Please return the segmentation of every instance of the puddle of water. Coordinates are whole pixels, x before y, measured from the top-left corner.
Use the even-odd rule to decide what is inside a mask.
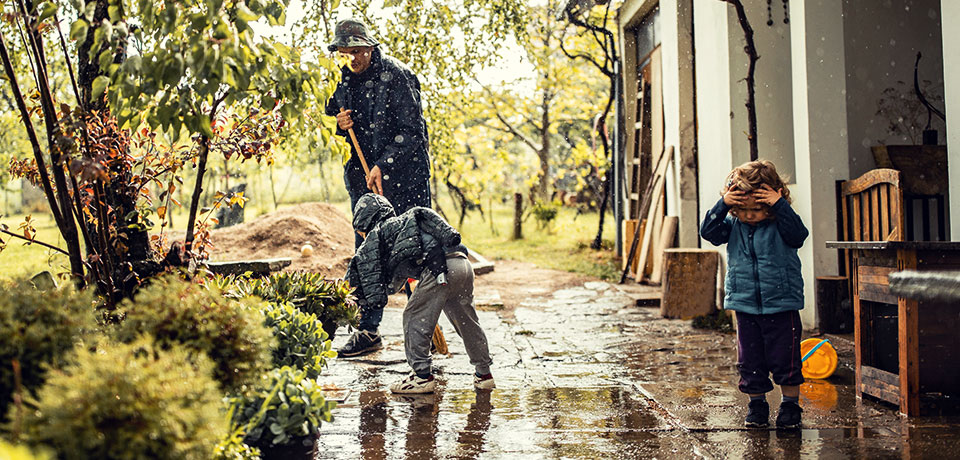
[[[315,458],[479,458],[539,457],[556,458],[636,458],[637,453],[682,449],[682,443],[662,434],[672,429],[629,388],[611,386],[590,388],[536,388],[495,390],[491,392],[476,392],[472,390],[453,390],[426,396],[398,396],[379,391],[364,391],[338,408],[336,421],[324,426],[319,440],[320,449]]]

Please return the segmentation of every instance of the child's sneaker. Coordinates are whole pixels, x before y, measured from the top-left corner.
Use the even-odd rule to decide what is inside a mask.
[[[766,428],[769,424],[769,404],[764,400],[760,399],[758,400],[751,400],[748,405],[749,411],[745,419],[745,426],[752,428]]]
[[[797,402],[790,401],[786,401],[781,403],[776,421],[776,425],[777,429],[795,429],[800,427],[801,423],[801,419],[802,409]]]
[[[404,394],[418,394],[433,393],[436,388],[436,381],[432,375],[428,378],[420,378],[415,373],[411,373],[409,376],[402,380],[391,385],[390,389],[393,393]]]
[[[490,390],[496,388],[496,386],[492,374],[490,373],[483,375],[477,375],[475,372],[474,377],[474,388],[479,389]]]
[[[356,330],[351,336],[343,347],[338,350],[338,356],[343,357],[351,357],[363,355],[378,350],[382,348],[382,339],[377,331],[372,331]]]

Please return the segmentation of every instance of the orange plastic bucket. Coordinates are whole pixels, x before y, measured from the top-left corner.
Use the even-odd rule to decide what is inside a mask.
[[[802,373],[805,378],[818,379],[824,379],[830,377],[835,371],[838,364],[838,359],[837,352],[829,342],[825,343],[808,356],[809,352],[819,345],[822,339],[816,338],[809,338],[801,342],[801,356],[806,358],[802,364]]]

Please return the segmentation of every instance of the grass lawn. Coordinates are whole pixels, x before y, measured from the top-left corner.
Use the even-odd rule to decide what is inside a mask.
[[[576,209],[565,207],[560,209],[555,220],[546,228],[539,228],[536,219],[532,216],[523,223],[523,239],[513,241],[513,205],[495,205],[492,213],[493,225],[490,224],[491,213],[485,209],[487,220],[482,219],[479,212],[473,211],[467,217],[461,230],[465,244],[490,259],[510,259],[535,263],[538,267],[581,273],[607,280],[618,279],[620,275],[620,265],[612,250],[615,231],[611,215],[606,215],[603,237],[603,249],[594,250],[589,247],[596,235],[599,216],[596,212],[577,215]],[[452,206],[444,206],[448,214],[453,212]],[[453,215],[447,215],[452,220],[458,219]]]
[[[7,279],[20,276],[31,276],[45,270],[55,274],[69,272],[69,261],[65,255],[36,244],[23,244],[27,241],[4,234],[0,234],[0,238],[6,243],[6,247],[0,254],[0,279]],[[41,212],[31,214],[37,234],[35,239],[61,248],[66,249],[52,216],[48,213]],[[6,224],[10,231],[17,232],[20,224],[24,219],[24,215],[15,215],[0,217],[0,223]]]
[[[619,278],[620,266],[611,249],[615,234],[611,215],[607,216],[604,232],[604,249],[595,251],[589,248],[597,231],[598,213],[577,214],[573,208],[561,208],[556,218],[547,228],[539,229],[535,218],[529,217],[523,225],[523,240],[512,240],[513,214],[512,204],[495,204],[492,214],[493,226],[490,222],[491,213],[485,208],[485,219],[476,211],[470,211],[461,230],[465,244],[489,259],[510,259],[529,262],[545,268],[581,273],[609,280]],[[23,245],[24,241],[6,235],[0,236],[7,244],[6,249],[0,252],[0,280],[20,276],[31,276],[43,270],[49,270],[55,274],[67,271],[68,263],[65,256],[38,245]],[[41,212],[32,214],[37,232],[37,240],[65,248],[51,216]],[[3,216],[0,220],[15,232],[25,215]],[[450,200],[442,196],[441,205],[456,226],[458,217]],[[181,231],[186,211],[178,210],[173,218]],[[350,218],[349,202],[333,203]],[[246,216],[248,220],[265,211],[249,207]]]

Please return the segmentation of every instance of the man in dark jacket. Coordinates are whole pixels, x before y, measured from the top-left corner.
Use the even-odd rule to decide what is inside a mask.
[[[351,199],[351,208],[355,207],[359,198],[369,191],[384,195],[400,214],[414,206],[431,207],[431,199],[429,183],[430,172],[427,129],[422,113],[419,81],[409,68],[395,59],[382,53],[376,40],[370,37],[365,24],[353,18],[339,21],[335,29],[335,40],[327,47],[351,58],[350,65],[342,67],[342,79],[326,108],[326,114],[338,118],[338,134],[347,137],[352,128],[371,173],[366,175],[355,147],[350,139],[352,154],[345,167],[344,180]],[[362,240],[358,237],[355,242],[358,248]]]
[[[353,227],[365,239],[348,265],[346,279],[355,289],[354,293],[361,308],[361,318],[359,329],[339,352],[345,356],[356,356],[381,348],[382,341],[376,329],[389,294],[395,292],[410,278],[420,280],[403,313],[404,345],[408,363],[414,371],[410,376],[390,387],[394,393],[430,393],[435,389],[430,352],[431,339],[441,311],[445,313],[463,340],[468,355],[475,368],[474,384],[477,389],[491,389],[495,386],[490,370],[491,361],[486,337],[479,323],[473,302],[473,271],[459,233],[430,208],[414,207],[397,217],[389,202],[382,196],[368,193],[360,198],[354,211]]]

